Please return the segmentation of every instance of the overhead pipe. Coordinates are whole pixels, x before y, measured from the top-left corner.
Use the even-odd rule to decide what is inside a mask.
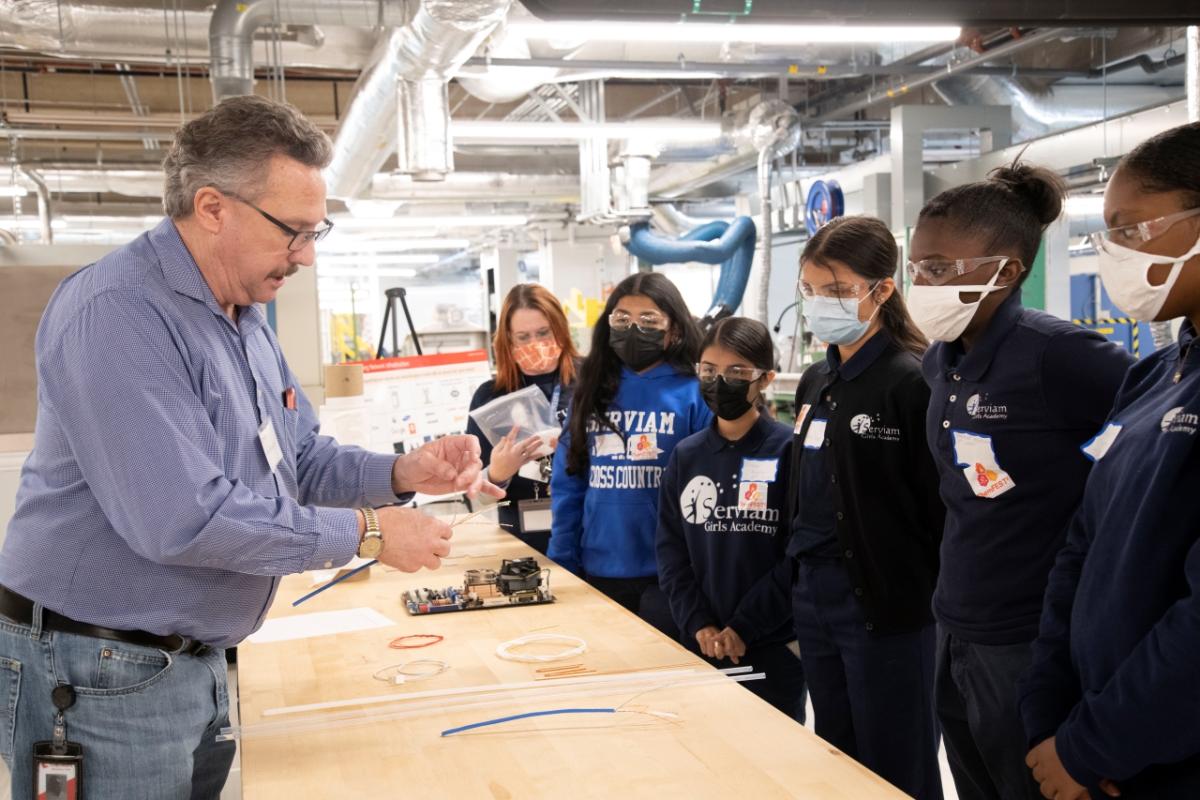
[[[228,97],[253,94],[254,80],[253,42],[256,31],[269,24],[328,25],[368,28],[400,26],[407,22],[407,4],[402,0],[374,0],[370,3],[359,0],[342,0],[338,3],[327,0],[220,0],[212,14],[209,30],[209,47],[214,101],[219,102]]]
[[[35,170],[23,167],[22,172],[34,184],[38,202],[38,212],[41,240],[42,244],[53,244],[53,233],[51,221],[51,201],[49,189],[41,176]]]
[[[1012,108],[1014,127],[1014,141],[1023,141],[1041,137],[1053,132],[1094,122],[1100,110],[1105,108],[1109,117],[1120,115],[1137,109],[1178,99],[1178,91],[1167,87],[1136,85],[1113,85],[1105,87],[1090,85],[1063,85],[1051,87],[1042,92],[1035,92],[1018,80],[1007,77],[965,76],[960,75],[935,82],[932,89],[949,105],[1008,105]]]
[[[930,85],[942,79],[1001,58],[1010,56],[1036,45],[1045,43],[1061,37],[1070,32],[1062,28],[1047,28],[1035,31],[984,52],[944,66],[939,72],[928,74],[886,89],[868,91],[858,99],[821,113],[806,122],[817,123],[839,118],[871,107],[877,104],[902,97],[917,89]]]
[[[146,0],[144,7],[63,0],[0,0],[0,47],[41,53],[54,59],[123,61],[140,64],[204,66],[209,64],[209,35],[212,14],[207,11],[174,10],[165,21],[162,4]],[[355,69],[362,65],[371,48],[361,31],[336,28],[325,33],[324,41],[313,37],[298,36],[281,42],[283,61],[290,67]],[[378,6],[378,0],[358,0],[357,5],[362,8]]]
[[[504,18],[513,0],[423,0],[410,25],[390,32],[376,47],[371,69],[359,80],[358,90],[347,111],[334,142],[334,159],[325,172],[330,196],[345,198],[360,194],[396,147],[400,131],[396,123],[399,92],[396,81],[448,80]],[[425,118],[413,117],[414,136],[422,135]],[[424,172],[424,165],[410,164],[415,172]],[[442,122],[432,121],[439,130]]]

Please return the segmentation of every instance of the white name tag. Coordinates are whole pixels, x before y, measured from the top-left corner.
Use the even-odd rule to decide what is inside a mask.
[[[772,483],[776,480],[778,463],[778,459],[759,459],[745,458],[742,463],[741,482],[753,482]]]
[[[629,460],[638,461],[656,460],[662,452],[657,446],[657,433],[630,433],[628,439],[626,456]]]
[[[1103,458],[1107,453],[1114,443],[1123,426],[1115,423],[1108,423],[1102,431],[1082,446],[1081,450],[1085,456],[1094,462]]]
[[[283,458],[283,453],[273,426],[273,423],[269,417],[266,422],[259,428],[258,434],[266,459],[272,471],[277,473],[277,469]]]
[[[820,419],[814,418],[808,428],[804,443],[805,449],[819,449],[823,446],[828,423],[827,419]]]
[[[1000,467],[995,456],[992,437],[955,430],[953,434],[954,453],[957,465],[963,468],[964,475],[975,494],[980,498],[993,499],[1016,487],[1010,475]]]
[[[593,444],[593,455],[598,457],[613,456],[621,456],[625,454],[626,447],[624,441],[621,436],[615,433],[604,433],[595,436]]]

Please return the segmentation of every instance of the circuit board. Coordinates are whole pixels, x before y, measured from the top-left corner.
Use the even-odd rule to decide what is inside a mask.
[[[499,570],[485,569],[474,569],[466,571],[462,585],[439,588],[423,588],[403,591],[402,602],[409,615],[420,615],[555,603],[555,598],[549,586],[549,569],[540,568],[534,558],[504,560]]]

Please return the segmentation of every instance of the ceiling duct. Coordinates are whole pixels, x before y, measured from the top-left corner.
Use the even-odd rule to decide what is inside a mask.
[[[269,24],[327,25],[365,28],[392,27],[404,25],[408,21],[406,0],[342,0],[338,3],[327,0],[221,0],[212,14],[209,31],[209,48],[214,99],[217,103],[228,97],[252,94],[254,82],[253,42],[256,31]]]
[[[398,153],[403,162],[401,171],[427,178],[449,171],[449,116],[444,85],[504,18],[512,0],[424,0],[408,26],[390,32],[377,47],[372,67],[359,81],[358,90],[347,111],[334,142],[334,158],[325,175],[332,197],[354,197],[362,192],[396,146],[403,125],[405,148]],[[420,98],[420,108],[406,109],[402,123],[397,124],[399,95]],[[440,93],[424,82],[436,81],[444,86]],[[414,146],[424,136],[432,137],[429,145]],[[429,164],[416,160],[429,157]],[[401,90],[398,80],[407,82]]]
[[[212,12],[174,9],[165,15],[161,3],[145,0],[143,8],[131,3],[113,4],[70,2],[55,0],[0,0],[0,47],[39,53],[65,60],[118,60],[131,63],[204,66],[209,63],[209,36]],[[280,43],[283,63],[295,68],[358,69],[366,63],[374,37],[366,29],[333,27],[320,35],[283,37]],[[379,0],[358,0],[356,6],[379,10]],[[331,26],[350,24],[330,21]]]
[[[1039,138],[1058,131],[1076,127],[1123,114],[1133,110],[1177,100],[1182,94],[1176,89],[1151,85],[1130,85],[1060,84],[1038,91],[1022,80],[1004,77],[956,75],[936,82],[932,88],[949,105],[1007,105],[1012,106],[1015,142]]]

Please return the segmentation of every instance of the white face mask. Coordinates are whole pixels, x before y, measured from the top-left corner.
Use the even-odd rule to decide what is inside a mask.
[[[1182,256],[1176,257],[1148,254],[1107,241],[1098,251],[1100,276],[1104,285],[1114,303],[1127,315],[1141,321],[1154,321],[1161,311],[1171,290],[1177,281],[1186,262],[1200,253],[1200,237],[1196,244]],[[1164,284],[1154,286],[1149,283],[1149,272],[1152,266],[1169,263],[1172,267]]]
[[[933,341],[951,342],[957,340],[969,324],[985,295],[1008,288],[994,286],[1007,260],[1001,261],[995,274],[986,285],[952,285],[932,286],[915,284],[909,287],[907,299],[910,314],[917,326],[927,338]],[[976,294],[980,295],[979,299],[971,303],[962,303],[960,294]]]

